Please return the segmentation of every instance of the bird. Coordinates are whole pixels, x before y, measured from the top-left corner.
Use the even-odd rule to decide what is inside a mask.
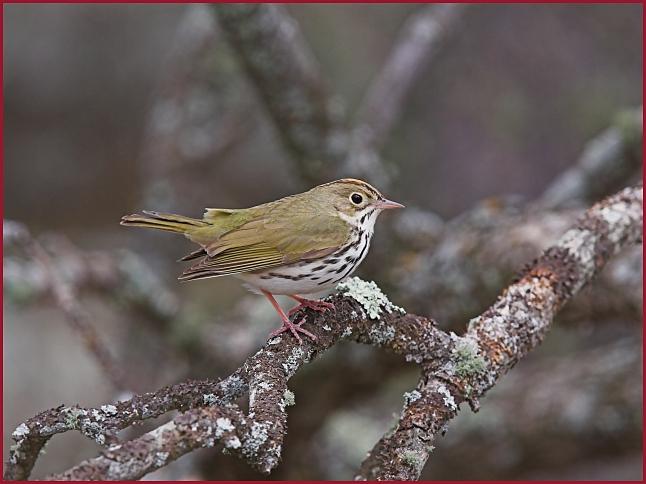
[[[123,216],[120,223],[125,226],[144,227],[182,234],[201,247],[178,260],[183,261],[197,261],[179,276],[180,282],[231,275],[243,281],[248,289],[267,298],[282,319],[282,326],[269,334],[269,339],[288,331],[302,344],[300,333],[316,341],[316,336],[303,327],[305,316],[297,322],[290,321],[290,317],[304,307],[319,312],[335,309],[333,303],[302,297],[328,290],[349,277],[364,259],[370,246],[376,220],[381,211],[405,207],[401,204],[387,199],[375,188],[365,181],[351,178],[344,178],[317,186],[307,191],[248,208],[236,209],[206,208],[201,220],[175,214],[151,211]],[[297,305],[285,313],[276,300],[274,295],[285,295],[295,300]]]

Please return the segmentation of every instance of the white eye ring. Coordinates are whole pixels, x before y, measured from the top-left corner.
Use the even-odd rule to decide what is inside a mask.
[[[363,196],[359,193],[355,192],[350,195],[350,200],[353,204],[358,206],[359,205],[363,202]]]

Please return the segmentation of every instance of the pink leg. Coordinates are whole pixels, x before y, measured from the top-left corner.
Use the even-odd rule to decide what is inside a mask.
[[[278,313],[283,322],[282,326],[276,330],[269,334],[269,339],[270,339],[284,332],[289,331],[298,339],[299,343],[302,343],[302,339],[298,333],[302,333],[316,341],[317,337],[312,333],[306,330],[301,327],[306,319],[302,318],[298,323],[292,323],[284,312],[271,293],[264,291],[262,291],[267,298]]]
[[[315,311],[319,312],[323,312],[329,309],[335,309],[334,304],[327,302],[323,301],[313,300],[306,299],[296,295],[290,295],[289,297],[297,301],[299,304],[290,309],[287,314],[291,317],[292,315],[303,308],[309,308]]]

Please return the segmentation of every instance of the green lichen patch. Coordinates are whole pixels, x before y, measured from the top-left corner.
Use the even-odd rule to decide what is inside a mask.
[[[80,419],[86,415],[86,413],[84,410],[74,407],[70,407],[72,408],[67,408],[63,409],[61,413],[64,414],[65,423],[68,428],[74,429],[79,428],[80,424]]]
[[[459,337],[452,332],[451,337],[454,343],[454,347],[452,351],[454,358],[454,370],[456,375],[462,378],[466,378],[474,376],[480,375],[486,372],[486,362],[482,356],[478,354],[479,349],[477,343],[474,339],[465,337]]]
[[[382,313],[382,309],[389,313],[396,311],[405,314],[406,311],[402,308],[391,303],[388,298],[373,281],[364,281],[357,277],[352,277],[347,280],[337,285],[337,290],[359,302],[370,319],[379,319],[379,315]]]

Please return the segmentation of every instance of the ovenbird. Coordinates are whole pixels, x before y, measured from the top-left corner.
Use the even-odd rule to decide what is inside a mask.
[[[121,225],[146,227],[184,234],[189,239],[202,247],[179,260],[185,261],[201,259],[178,278],[182,281],[232,275],[243,280],[252,291],[264,294],[275,308],[283,322],[282,327],[271,333],[270,338],[289,330],[300,342],[300,332],[316,340],[315,335],[303,328],[305,318],[293,324],[288,317],[304,306],[319,311],[335,308],[328,302],[305,299],[299,295],[316,293],[330,288],[347,278],[363,260],[369,248],[377,216],[385,209],[402,208],[401,204],[385,199],[379,191],[364,181],[353,179],[342,179],[315,187],[308,191],[249,208],[239,209],[207,209],[201,220],[178,215],[146,211],[142,214],[124,215]],[[286,314],[275,300],[274,295],[286,295],[297,301],[297,305]]]

